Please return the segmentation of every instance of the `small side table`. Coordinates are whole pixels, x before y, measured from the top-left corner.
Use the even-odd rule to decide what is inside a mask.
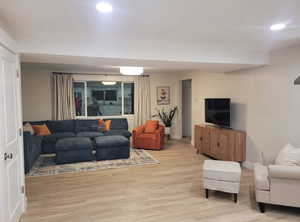
[[[240,164],[237,162],[228,161],[210,160],[205,160],[203,167],[203,180],[205,191],[205,195],[207,199],[209,195],[209,190],[213,190],[225,192],[233,194],[234,198],[234,202],[237,203],[237,196],[239,192],[240,188],[240,184],[241,170]]]

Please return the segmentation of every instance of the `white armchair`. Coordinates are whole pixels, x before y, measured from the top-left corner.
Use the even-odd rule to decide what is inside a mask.
[[[267,155],[261,154],[261,163],[256,163],[254,167],[255,189],[255,194],[257,203],[258,202],[260,210],[263,214],[265,211],[265,204],[286,205],[284,206],[300,207],[300,167],[296,166],[292,166],[274,165],[277,154],[271,154]]]

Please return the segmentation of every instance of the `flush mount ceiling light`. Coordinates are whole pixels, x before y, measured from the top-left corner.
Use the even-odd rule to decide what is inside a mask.
[[[111,4],[107,2],[99,2],[96,6],[96,8],[99,12],[104,13],[108,13],[112,12],[113,8]]]
[[[105,85],[114,85],[117,83],[114,81],[102,81],[102,84]]]
[[[275,24],[270,27],[270,30],[273,31],[277,31],[282,30],[286,28],[286,24],[282,23],[277,23],[279,24]]]
[[[143,74],[144,70],[144,68],[142,67],[137,67],[127,66],[123,66],[125,67],[120,67],[120,73],[124,75],[139,75]]]

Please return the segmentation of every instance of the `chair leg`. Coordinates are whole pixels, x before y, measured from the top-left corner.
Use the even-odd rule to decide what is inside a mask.
[[[265,204],[260,202],[258,204],[259,206],[259,210],[260,208],[261,213],[265,213]]]
[[[237,193],[232,194],[234,195],[234,202],[237,203]]]
[[[209,196],[209,192],[208,189],[205,189],[205,196],[207,200]]]

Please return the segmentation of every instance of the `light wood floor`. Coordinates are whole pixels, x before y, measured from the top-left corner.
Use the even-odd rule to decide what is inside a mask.
[[[267,207],[267,212],[261,215],[256,208],[253,192],[252,177],[252,172],[244,169],[242,173],[241,190],[238,204],[233,203],[231,195],[218,192],[211,193],[210,198],[205,200],[201,180],[202,163],[206,157],[196,154],[192,146],[182,141],[170,141],[164,151],[148,151],[162,163],[156,165],[134,166],[128,168],[104,170],[43,177],[27,178],[28,209],[21,222],[151,222],[157,221],[172,222],[212,222],[216,221],[229,222],[245,221],[250,222],[273,222],[300,221],[300,210],[295,208],[280,207],[276,206]]]

